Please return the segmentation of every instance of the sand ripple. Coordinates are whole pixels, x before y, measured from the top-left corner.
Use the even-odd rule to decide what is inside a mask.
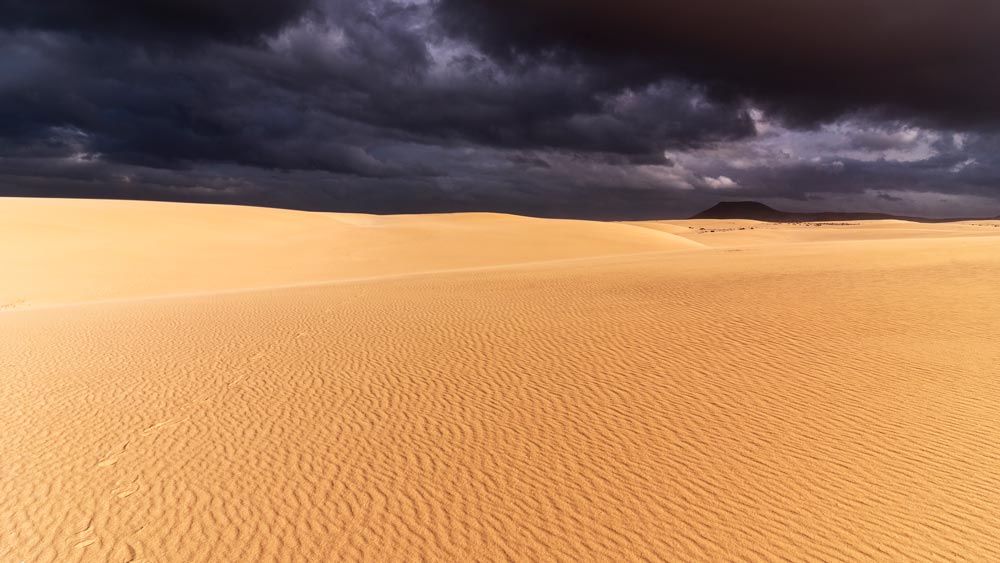
[[[600,259],[283,290],[0,312],[0,461],[0,561],[94,561],[1000,561],[1000,409],[1000,245],[994,238],[757,248],[736,253],[719,250]]]

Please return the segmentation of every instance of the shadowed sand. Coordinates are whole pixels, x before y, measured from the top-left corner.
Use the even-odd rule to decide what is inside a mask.
[[[1000,408],[1000,222],[923,225],[890,221],[845,225],[785,225],[732,221],[687,221],[621,224],[545,220],[485,214],[378,217],[177,204],[0,199],[0,298],[12,306],[0,313],[0,561],[898,561],[1000,561]]]

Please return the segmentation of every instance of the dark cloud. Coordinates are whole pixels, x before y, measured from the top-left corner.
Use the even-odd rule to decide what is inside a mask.
[[[583,152],[633,163],[664,163],[662,151],[752,135],[753,125],[742,106],[707,101],[695,86],[663,82],[632,90],[609,91],[598,86],[599,77],[576,68],[544,67],[508,71],[483,58],[477,59],[460,52],[432,54],[434,37],[427,8],[385,2],[364,4],[343,1],[324,5],[325,15],[285,30],[263,46],[204,45],[197,53],[136,49],[121,40],[89,41],[72,34],[18,37],[9,34],[0,54],[22,66],[0,89],[0,105],[7,110],[0,124],[7,146],[93,154],[108,161],[178,169],[194,162],[225,162],[279,169],[314,170],[373,177],[431,173],[428,167],[402,168],[379,157],[378,144],[416,140],[433,144],[474,144],[515,149],[548,149]],[[52,84],[73,84],[71,89],[52,88]]]
[[[625,0],[442,0],[439,8],[448,28],[473,40],[494,56],[514,63],[556,57],[603,67],[608,79],[627,84],[648,82],[667,74],[683,76],[708,85],[720,98],[747,97],[799,124],[831,119],[845,112],[867,108],[948,127],[996,126],[1000,121],[1000,76],[995,70],[1000,51],[1000,4],[992,0],[844,0],[836,2],[789,0]]]
[[[597,2],[453,0],[434,2],[379,0],[111,2],[0,2],[0,190],[0,194],[181,200],[382,213],[485,210],[565,217],[643,218],[687,215],[726,197],[757,198],[794,204],[819,201],[866,207],[937,205],[941,212],[1000,200],[1000,147],[995,133],[997,80],[985,61],[996,43],[985,32],[997,10],[974,2],[948,16],[937,3],[919,1],[901,12],[852,0],[842,4],[807,2]]]
[[[172,42],[198,40],[248,41],[267,33],[273,33],[305,14],[310,5],[308,0],[53,0],[0,0],[0,27],[10,30],[33,29],[78,33],[99,39],[111,35],[123,36],[139,42]]]

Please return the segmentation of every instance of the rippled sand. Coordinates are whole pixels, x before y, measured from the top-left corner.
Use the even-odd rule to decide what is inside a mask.
[[[785,225],[732,221],[616,224],[543,220],[484,214],[406,217],[318,214],[219,206],[58,200],[0,200],[0,394],[0,562],[91,561],[998,561],[1000,552],[1000,223]]]

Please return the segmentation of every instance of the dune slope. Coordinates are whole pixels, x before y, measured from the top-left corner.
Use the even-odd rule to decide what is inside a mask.
[[[1000,237],[979,236],[779,243],[596,257],[288,288],[0,311],[0,561],[64,562],[371,561],[1000,561],[997,518],[1000,513],[1000,409]]]
[[[0,198],[0,261],[6,274],[0,277],[0,307],[8,307],[283,285],[546,260],[699,247],[692,241],[623,224],[550,220],[486,213],[410,216],[375,216],[352,214],[314,213],[249,207],[124,201],[56,200],[26,198]]]

